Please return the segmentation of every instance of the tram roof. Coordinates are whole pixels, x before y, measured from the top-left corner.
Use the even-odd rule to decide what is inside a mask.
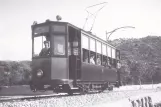
[[[94,39],[99,40],[99,41],[108,45],[114,48],[117,48],[108,42],[104,40],[93,34],[91,33],[93,32],[86,31],[68,22],[52,21],[47,21],[49,22],[45,22],[34,25],[31,26],[34,27],[32,26],[37,26],[48,25],[50,23],[58,23],[67,24],[67,25],[72,27],[76,29],[81,31],[81,33],[83,33],[88,36]]]
[[[116,48],[116,47],[104,40],[93,34],[91,33],[93,32],[86,31],[70,23],[66,22],[69,26],[73,27],[81,31],[81,33],[83,33],[88,36],[94,39],[99,40],[99,41],[108,45],[114,48]]]

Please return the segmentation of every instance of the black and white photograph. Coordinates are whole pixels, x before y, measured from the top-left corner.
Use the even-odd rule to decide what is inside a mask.
[[[161,0],[0,0],[0,107],[161,107]]]

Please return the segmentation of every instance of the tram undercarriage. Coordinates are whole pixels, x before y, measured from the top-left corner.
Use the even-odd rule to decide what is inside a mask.
[[[48,83],[48,85],[40,83],[34,83],[36,84],[30,83],[30,87],[33,92],[40,91],[47,91],[51,90],[55,93],[69,93],[67,94],[71,95],[75,93],[80,93],[82,94],[94,92],[104,92],[102,91],[107,90],[112,91],[114,86],[117,86],[117,83],[103,82],[99,81],[99,82],[80,81],[76,83],[72,82],[65,83],[61,84],[51,84],[49,85]]]

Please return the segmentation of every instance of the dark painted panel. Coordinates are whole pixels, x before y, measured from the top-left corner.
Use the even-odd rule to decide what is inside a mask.
[[[82,75],[81,80],[84,81],[100,81],[102,77],[102,67],[94,65],[83,63],[82,64],[82,72],[81,77]]]
[[[53,57],[51,61],[52,66],[51,64],[51,71],[52,69],[51,74],[51,78],[54,79],[68,79],[68,69],[67,58],[62,58],[58,57],[60,58],[54,57]]]
[[[39,81],[40,77],[39,79],[36,75],[37,70],[40,69],[42,70],[44,74],[42,78],[41,79],[42,81],[47,81],[51,79],[50,76],[51,78],[50,74],[51,76],[51,58],[36,58],[38,59],[33,59],[32,61],[32,65],[33,79],[35,80],[36,79],[37,80],[38,79]]]
[[[82,77],[81,80],[84,81],[106,81],[113,82],[117,81],[117,74],[116,69],[112,69],[106,68],[102,66],[93,65],[86,63],[82,63],[82,75],[81,73]]]
[[[70,55],[69,58],[69,79],[76,79],[76,59],[74,55]]]
[[[118,80],[117,78],[118,78],[117,74],[117,70],[113,68],[109,69],[110,68],[105,68],[104,66],[103,79],[103,80],[111,82],[114,82]]]

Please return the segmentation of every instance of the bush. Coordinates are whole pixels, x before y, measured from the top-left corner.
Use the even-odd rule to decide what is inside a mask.
[[[158,83],[161,82],[161,46],[161,37],[153,36],[149,36],[144,38],[138,39],[118,39],[111,42],[115,47],[116,45],[119,50],[120,48],[121,56],[121,62],[122,68],[124,72],[124,75],[122,75],[124,79],[123,81],[126,83],[131,84],[139,84],[140,82],[140,81],[144,83],[152,83],[152,80],[154,83]]]
[[[0,85],[23,85],[28,84],[30,75],[31,75],[31,62],[29,61],[22,61],[18,62],[14,61],[0,61]]]

